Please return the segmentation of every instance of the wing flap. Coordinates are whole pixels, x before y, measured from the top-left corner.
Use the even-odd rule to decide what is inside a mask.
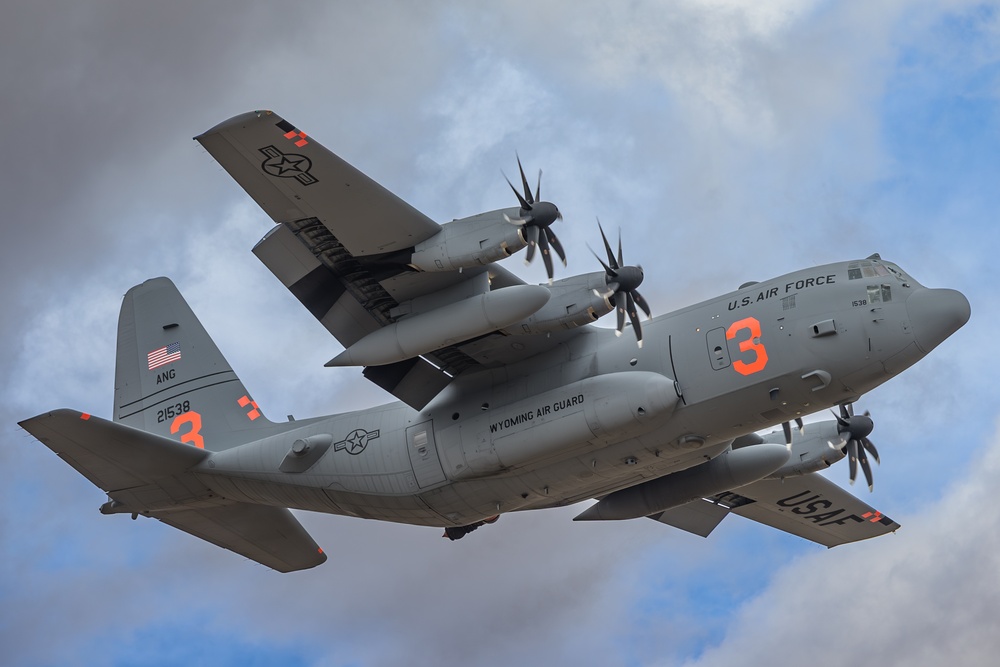
[[[321,564],[327,560],[327,556],[288,509],[243,503],[234,503],[220,506],[153,512],[149,514],[168,525],[281,572],[288,572],[311,568]]]
[[[669,509],[657,514],[651,515],[650,518],[702,537],[707,537],[729,513],[729,509],[715,503],[699,499],[680,506]]]

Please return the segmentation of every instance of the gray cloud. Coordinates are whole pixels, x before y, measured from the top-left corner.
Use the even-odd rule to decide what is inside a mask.
[[[976,223],[997,204],[987,187],[940,192],[942,211],[922,212],[907,204],[909,168],[888,146],[880,108],[895,89],[924,81],[897,61],[914,50],[960,80],[996,60],[991,46],[974,47],[976,58],[943,58],[956,41],[926,39],[943,15],[969,16],[962,5],[882,3],[878,7],[795,3],[715,3],[512,3],[472,9],[450,3],[170,3],[38,3],[11,7],[0,27],[0,83],[5,91],[4,243],[0,245],[0,371],[6,382],[0,390],[0,533],[7,568],[0,578],[0,644],[17,664],[114,664],[118,647],[141,651],[143,633],[179,633],[195,624],[218,644],[248,642],[303,645],[320,663],[567,662],[590,664],[675,663],[726,637],[704,663],[769,655],[754,636],[777,636],[805,656],[811,639],[836,657],[858,659],[874,631],[861,619],[895,617],[922,631],[918,637],[889,621],[872,654],[887,658],[891,638],[911,659],[945,628],[967,640],[939,639],[970,663],[996,646],[973,611],[996,606],[996,590],[975,583],[995,569],[995,540],[973,522],[996,523],[983,487],[997,463],[993,447],[978,474],[963,467],[991,427],[998,396],[984,368],[997,322],[992,248],[997,233]],[[621,224],[628,258],[647,267],[645,293],[658,313],[794,268],[873,252],[898,255],[927,284],[958,286],[973,300],[973,323],[923,363],[868,398],[885,459],[872,500],[905,523],[899,536],[824,553],[744,524],[725,525],[707,542],[644,522],[582,527],[569,521],[573,510],[508,517],[454,545],[426,529],[309,515],[302,518],[332,557],[321,569],[283,577],[151,521],[97,515],[103,494],[14,426],[14,421],[63,404],[106,415],[112,394],[114,330],[121,293],[153,274],[173,277],[267,413],[276,419],[363,407],[388,398],[352,371],[323,369],[338,347],[248,252],[270,223],[190,137],[230,116],[260,106],[272,107],[410,202],[441,220],[512,203],[499,169],[513,175],[515,149],[567,215],[559,234],[571,256],[566,275],[597,269],[585,245],[595,245],[595,214],[612,230]],[[832,612],[813,629],[781,613]],[[968,475],[938,510],[933,505],[946,479]],[[917,611],[922,603],[951,614],[937,629]],[[511,268],[536,281],[543,273],[514,260]],[[905,517],[894,509],[910,505],[928,510]],[[735,612],[774,578],[773,588]],[[878,595],[859,593],[867,580]]]

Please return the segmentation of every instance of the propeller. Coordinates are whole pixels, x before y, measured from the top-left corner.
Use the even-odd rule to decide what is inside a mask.
[[[517,160],[523,188],[523,194],[519,192],[506,176],[504,176],[520,203],[519,218],[514,218],[504,215],[508,223],[524,227],[524,233],[528,246],[525,264],[530,263],[534,257],[536,246],[540,248],[550,285],[554,276],[553,265],[550,249],[554,250],[565,267],[566,257],[561,244],[550,227],[556,220],[562,220],[562,215],[555,205],[540,199],[540,183],[542,173],[539,169],[538,181],[534,195],[532,193],[518,155]]]
[[[790,422],[787,421],[782,423],[782,426],[784,433],[786,445],[790,448],[792,444],[792,434]],[[802,419],[797,417],[794,420],[798,428],[799,434],[804,433],[804,423]]]
[[[624,266],[620,230],[619,232],[617,256],[615,256],[598,219],[598,224],[608,259],[607,264],[594,252],[606,273],[605,279],[608,289],[604,294],[594,291],[600,297],[609,299],[617,311],[617,320],[616,335],[622,335],[626,311],[633,326],[637,341],[638,347],[642,347],[642,332],[636,306],[642,309],[647,317],[651,317],[651,311],[645,299],[638,293],[637,288],[642,282],[644,275],[641,266]]]
[[[850,472],[850,483],[854,484],[857,474],[857,466],[859,462],[870,490],[873,491],[873,480],[871,468],[866,451],[871,454],[876,463],[880,462],[878,451],[875,446],[867,437],[872,431],[874,425],[867,410],[861,416],[855,415],[851,402],[840,406],[840,414],[834,413],[838,423],[838,432],[847,439],[839,447],[830,442],[830,447],[846,452],[849,458]]]

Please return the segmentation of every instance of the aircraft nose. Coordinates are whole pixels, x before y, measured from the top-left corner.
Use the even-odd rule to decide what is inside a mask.
[[[906,303],[915,339],[922,352],[927,353],[968,322],[971,314],[971,307],[966,297],[960,292],[950,289],[922,289],[915,292],[907,299]]]

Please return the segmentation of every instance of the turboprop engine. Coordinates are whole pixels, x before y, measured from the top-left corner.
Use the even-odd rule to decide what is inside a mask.
[[[594,272],[558,280],[548,287],[551,293],[548,303],[529,317],[504,328],[504,332],[512,335],[545,333],[565,329],[569,329],[596,321],[600,317],[615,309],[607,295],[605,278],[603,272]]]
[[[529,245],[522,228],[508,222],[505,218],[516,214],[519,210],[513,208],[493,211],[444,223],[439,232],[425,241],[416,245],[408,264],[418,270],[432,272],[457,270],[484,265],[504,259]]]

